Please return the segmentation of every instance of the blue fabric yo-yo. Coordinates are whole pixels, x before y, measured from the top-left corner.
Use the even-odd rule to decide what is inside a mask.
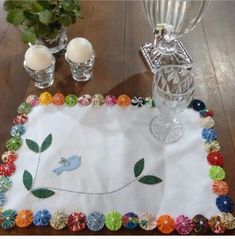
[[[137,227],[139,222],[139,218],[135,213],[131,212],[128,213],[124,215],[123,214],[122,220],[123,226],[128,229],[133,229]]]
[[[218,208],[221,212],[226,212],[224,213],[232,212],[233,210],[234,205],[232,199],[228,196],[221,195],[217,197],[216,200],[216,204]]]
[[[49,211],[45,209],[41,211],[39,211],[34,215],[33,222],[36,226],[45,226],[49,225],[51,217],[52,217]]]
[[[206,107],[205,103],[202,101],[197,99],[193,99],[195,100],[191,100],[193,101],[191,102],[189,107],[191,107],[196,111],[201,111],[205,109]]]
[[[211,140],[215,140],[217,139],[217,135],[216,131],[212,128],[204,128],[202,131],[202,138],[208,142],[213,141]]]
[[[105,218],[103,214],[99,212],[95,211],[88,215],[87,220],[87,227],[92,231],[99,231],[104,227],[105,223]]]
[[[20,124],[18,125],[14,125],[11,130],[11,135],[14,137],[19,137],[23,135],[26,131],[25,126]]]

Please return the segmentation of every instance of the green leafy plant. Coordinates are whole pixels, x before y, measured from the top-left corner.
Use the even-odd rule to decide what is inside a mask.
[[[77,18],[81,18],[80,13],[80,7],[79,0],[5,0],[4,4],[4,8],[7,13],[7,21],[15,26],[19,27],[22,31],[22,40],[25,42],[35,43],[37,39],[44,39],[42,38],[52,39],[58,34],[63,27],[66,27],[76,22]]]

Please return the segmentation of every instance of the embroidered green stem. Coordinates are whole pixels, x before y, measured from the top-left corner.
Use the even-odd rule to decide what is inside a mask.
[[[36,170],[34,175],[33,180],[32,186],[30,191],[32,191],[34,186],[35,182],[38,172],[41,158],[41,150],[39,153],[39,157],[38,158]]]
[[[106,192],[86,192],[70,190],[56,188],[54,187],[46,187],[43,189],[47,190],[51,190],[67,192],[85,195],[95,195],[97,196],[102,195],[106,195],[115,193],[122,190],[128,186],[132,184],[137,181],[142,183],[144,184],[153,185],[161,182],[163,181],[159,178],[153,175],[141,175],[142,172],[144,168],[144,159],[140,159],[135,165],[134,169],[135,179],[128,183],[114,190]]]
[[[139,180],[142,176],[140,176],[136,178],[130,182],[114,190],[107,192],[86,192],[70,190],[62,189],[51,187],[46,187],[42,189],[46,189],[60,191],[74,193],[78,194],[89,195],[106,195],[115,193],[122,190],[128,186]]]
[[[37,176],[38,172],[42,153],[49,148],[52,142],[52,136],[50,133],[44,140],[41,145],[41,147],[34,141],[30,139],[26,139],[26,143],[29,149],[35,153],[39,154],[38,155],[37,165],[34,177],[33,178],[31,174],[29,171],[25,170],[23,174],[23,181],[24,185],[28,191],[30,191],[35,197],[42,198],[46,198],[50,197],[55,194],[53,191],[46,189],[41,188],[35,189],[33,189]]]
[[[144,169],[145,162],[143,158],[136,162],[134,166],[134,173],[135,179],[128,183],[114,190],[106,192],[86,192],[70,190],[55,188],[57,187],[48,187],[34,188],[34,185],[38,174],[41,157],[42,152],[43,152],[51,145],[52,141],[52,136],[50,133],[45,139],[40,148],[39,145],[34,141],[26,138],[26,142],[30,150],[34,151],[32,152],[38,153],[38,156],[37,165],[34,177],[26,170],[24,171],[23,178],[23,182],[27,190],[28,189],[35,197],[42,198],[46,198],[50,197],[55,194],[54,190],[74,193],[86,195],[106,195],[115,193],[122,190],[133,183],[137,181],[144,184],[153,185],[161,182],[163,181],[159,178],[153,175],[141,175]]]

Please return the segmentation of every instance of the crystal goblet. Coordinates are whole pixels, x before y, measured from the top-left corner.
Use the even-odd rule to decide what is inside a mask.
[[[143,4],[144,12],[153,30],[154,36],[155,38],[153,43],[145,43],[141,45],[141,51],[150,68],[153,73],[155,73],[156,69],[163,65],[183,65],[188,68],[192,68],[193,61],[191,57],[183,45],[178,39],[183,35],[193,30],[202,18],[206,10],[210,0],[143,0]]]
[[[194,91],[194,83],[193,74],[189,70],[182,66],[176,65],[170,65],[168,66],[164,66],[158,69],[155,74],[153,82],[153,97],[155,100],[156,106],[161,113],[155,117],[154,117],[150,123],[150,131],[155,138],[165,143],[170,144],[175,142],[179,140],[183,135],[183,131],[181,123],[179,119],[175,118],[175,115],[181,112],[188,106],[192,99]]]

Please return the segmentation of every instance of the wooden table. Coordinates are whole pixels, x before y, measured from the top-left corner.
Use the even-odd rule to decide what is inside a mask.
[[[152,74],[148,71],[139,54],[140,43],[153,40],[152,31],[143,14],[140,1],[84,1],[81,5],[84,18],[68,29],[69,40],[78,35],[87,38],[91,41],[96,52],[96,59],[93,79],[86,83],[77,83],[72,80],[69,68],[64,59],[63,53],[57,58],[55,84],[48,90],[52,93],[61,92],[65,94],[72,93],[79,95],[87,93],[91,95],[98,93],[119,95],[123,93],[133,96],[146,96],[151,95]],[[235,18],[235,1],[214,1],[210,6],[203,20],[194,31],[184,36],[182,40],[192,56],[194,61],[193,71],[195,75],[196,90],[195,95],[207,103],[215,112],[216,129],[225,159],[226,179],[230,186],[230,193],[235,203],[235,100],[234,96],[235,88],[235,30],[234,26]],[[16,114],[17,106],[24,101],[26,96],[30,94],[41,94],[40,90],[36,89],[23,67],[22,63],[27,45],[21,42],[19,30],[5,22],[5,14],[1,5],[0,12],[0,128],[0,145],[1,153],[5,152],[4,145],[9,136],[9,132],[12,125],[12,120]],[[58,232],[49,227],[41,228],[32,226],[25,230],[17,228],[7,231],[0,230],[0,234],[75,234],[65,229]],[[123,229],[114,233],[104,229],[101,233],[106,234],[158,234],[157,230],[150,232],[141,230],[129,231]],[[85,230],[79,234],[94,234],[87,230]]]

